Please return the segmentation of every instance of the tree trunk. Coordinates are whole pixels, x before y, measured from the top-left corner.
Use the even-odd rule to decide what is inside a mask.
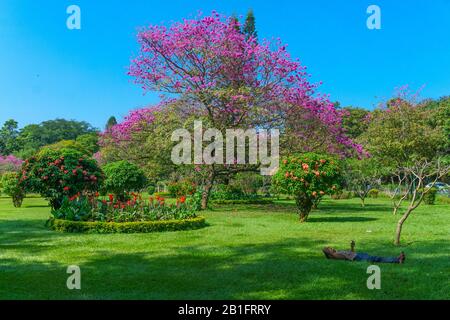
[[[364,209],[365,205],[365,198],[360,198],[361,200],[361,205]]]
[[[393,210],[393,215],[396,215],[398,210],[398,208],[395,204]]]
[[[305,193],[302,193],[296,196],[296,204],[298,209],[300,222],[302,223],[307,222],[308,217],[314,203]]]
[[[400,241],[402,228],[404,223],[409,216],[413,209],[414,208],[408,207],[407,211],[405,213],[402,217],[398,222],[396,230],[396,235],[394,244],[398,246],[400,245]]]
[[[208,179],[205,184],[203,188],[201,204],[201,208],[202,210],[206,210],[208,207],[209,200],[210,194],[215,178],[215,172],[213,171],[210,172]]]

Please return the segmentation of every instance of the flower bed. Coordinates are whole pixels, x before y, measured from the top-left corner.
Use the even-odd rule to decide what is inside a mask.
[[[93,222],[85,221],[73,221],[50,218],[47,222],[47,226],[51,229],[59,232],[80,233],[148,233],[153,232],[176,231],[200,229],[206,226],[205,217],[199,216],[193,218],[178,220],[149,221],[137,222],[105,222],[97,221]]]
[[[140,233],[185,230],[197,229],[205,226],[205,218],[196,216],[195,207],[184,197],[178,198],[176,204],[166,204],[164,198],[158,197],[150,197],[148,201],[143,200],[141,195],[132,193],[129,199],[125,201],[118,200],[113,194],[109,195],[108,200],[102,200],[98,194],[92,195],[76,195],[70,198],[65,197],[60,208],[51,210],[53,217],[48,220],[47,225],[54,230],[64,232],[93,233]]]

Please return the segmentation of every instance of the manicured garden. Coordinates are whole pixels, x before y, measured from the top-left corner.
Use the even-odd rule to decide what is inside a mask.
[[[159,93],[160,100],[144,107],[124,106],[121,120],[111,116],[101,130],[84,121],[57,119],[20,127],[14,119],[6,120],[0,131],[0,299],[417,299],[450,299],[449,267],[450,193],[450,97],[423,100],[407,86],[397,87],[395,93],[372,110],[343,105],[321,90],[320,83],[313,83],[300,59],[291,55],[281,39],[258,37],[253,12],[249,12],[245,20],[213,12],[165,24],[155,24],[138,29],[137,54],[131,59],[127,74],[146,93]],[[381,265],[381,288],[369,290],[367,266],[361,255],[325,249],[327,260],[321,250],[326,246],[348,251],[352,240],[356,241],[356,251],[379,256],[407,256],[386,261],[399,263]],[[81,267],[81,288],[66,286],[68,266]]]
[[[410,218],[403,232],[403,247],[393,246],[394,229],[398,216],[393,217],[390,202],[383,198],[366,200],[366,208],[361,208],[358,199],[342,200],[323,199],[317,211],[311,212],[308,223],[299,224],[294,201],[277,201],[272,205],[231,205],[216,207],[201,214],[207,217],[208,226],[201,230],[137,234],[74,234],[51,231],[44,224],[51,214],[47,202],[40,198],[25,198],[22,208],[14,208],[10,198],[1,197],[0,205],[0,299],[448,299],[450,291],[448,272],[450,267],[449,206],[438,203],[433,206],[421,205]],[[407,254],[405,265],[381,265],[381,290],[368,290],[366,284],[368,263],[363,263],[326,260],[320,249],[327,245],[346,250],[351,239],[357,241],[356,250],[381,255],[397,255],[401,249]],[[82,273],[82,289],[71,291],[66,286],[68,265],[79,265]]]

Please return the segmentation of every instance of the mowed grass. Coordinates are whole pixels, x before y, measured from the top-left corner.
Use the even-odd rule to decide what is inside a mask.
[[[361,208],[357,199],[333,201],[325,200],[305,224],[298,223],[294,205],[288,201],[266,206],[226,206],[205,212],[209,226],[201,230],[150,234],[116,234],[110,235],[62,234],[47,230],[44,224],[50,212],[44,199],[28,198],[21,209],[14,209],[7,198],[0,198],[0,299],[450,299],[450,205],[420,206],[405,223],[402,248],[392,245],[397,217],[392,215],[388,200],[369,198],[366,208]],[[369,290],[366,285],[368,263],[325,260],[321,250],[325,245],[347,250],[352,239],[356,241],[358,251],[387,256],[398,255],[402,249],[408,257],[404,265],[381,264],[381,290]],[[67,275],[66,270],[69,265],[78,265],[81,269],[81,290],[68,290],[66,286]]]

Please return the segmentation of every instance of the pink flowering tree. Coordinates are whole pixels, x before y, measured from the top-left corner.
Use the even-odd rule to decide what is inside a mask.
[[[144,169],[146,175],[151,183],[167,179],[170,174],[174,171],[174,165],[170,158],[172,148],[174,144],[171,140],[172,131],[182,126],[184,117],[178,107],[176,101],[165,101],[157,105],[130,111],[123,121],[111,127],[101,134],[100,139],[101,150],[94,157],[100,165],[121,160],[126,160]]]
[[[0,155],[0,174],[2,174],[6,172],[15,172],[19,171],[22,165],[23,161],[13,155],[3,156]]]
[[[326,98],[315,95],[316,85],[309,82],[305,67],[297,60],[292,59],[287,51],[287,46],[278,41],[259,40],[241,33],[237,19],[224,17],[214,12],[210,15],[173,23],[170,27],[154,25],[142,30],[138,35],[140,50],[139,54],[132,62],[129,73],[144,91],[159,91],[182,99],[188,105],[195,106],[212,127],[223,131],[227,129],[256,127],[263,128],[278,128],[293,135],[304,139],[304,146],[312,144],[307,135],[308,125],[288,128],[298,122],[298,116],[308,117],[311,127],[321,129],[321,141],[317,143],[321,148],[339,152],[346,148],[354,148],[353,144],[341,131],[341,116]],[[205,166],[201,169],[207,172],[203,195],[202,208],[206,207],[213,182],[218,175],[243,170],[250,170],[248,166],[230,168],[214,165]]]

